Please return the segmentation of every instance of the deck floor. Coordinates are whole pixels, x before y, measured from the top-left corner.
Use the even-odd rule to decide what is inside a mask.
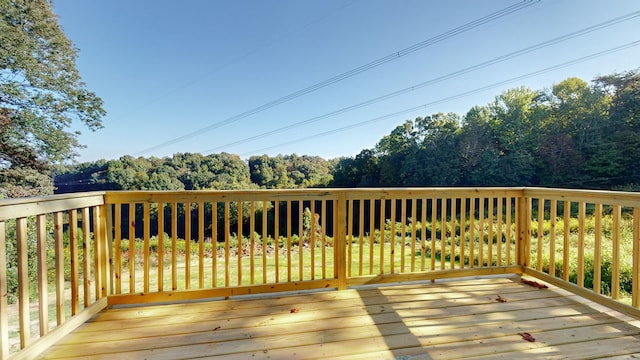
[[[341,358],[362,359],[546,358],[573,358],[578,359],[601,358],[640,358],[640,330],[634,320],[553,287],[546,289],[537,289],[521,282],[519,277],[496,277],[443,282],[369,286],[343,291],[330,291],[272,295],[239,299],[112,309],[100,313],[48,350],[42,359],[179,359],[202,358],[247,359]],[[534,342],[526,341],[519,333],[526,332],[535,338]],[[507,302],[497,301],[498,296]]]

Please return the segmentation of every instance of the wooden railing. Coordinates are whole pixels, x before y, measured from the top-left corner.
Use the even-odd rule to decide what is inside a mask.
[[[528,237],[523,265],[525,273],[568,289],[579,295],[638,317],[640,304],[640,193],[532,188],[526,188],[523,193],[527,211],[525,217],[533,219],[527,223],[532,236]]]
[[[69,332],[106,307],[109,283],[107,256],[110,247],[106,235],[107,214],[103,193],[85,193],[39,198],[4,200],[0,203],[0,349],[2,359],[7,359],[10,353],[16,353],[15,358],[32,358]]]
[[[43,198],[0,201],[0,339],[2,358],[31,358],[102,309],[113,305],[189,300],[269,292],[328,288],[340,289],[363,284],[513,273],[533,276],[640,318],[640,291],[640,194],[632,193],[528,188],[418,188],[414,189],[325,189],[175,192],[111,192],[62,195]]]

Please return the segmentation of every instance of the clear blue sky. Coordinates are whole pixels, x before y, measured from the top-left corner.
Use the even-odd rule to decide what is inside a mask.
[[[65,33],[79,49],[78,68],[88,88],[102,98],[107,112],[103,129],[93,132],[81,127],[80,142],[88,147],[80,150],[79,162],[118,158],[124,155],[165,157],[178,152],[230,152],[246,157],[257,154],[307,154],[330,158],[355,155],[363,149],[372,148],[379,139],[405,120],[440,112],[453,112],[463,115],[473,106],[486,104],[502,91],[520,85],[540,90],[574,75],[588,81],[597,76],[639,68],[640,45],[601,57],[449,100],[444,99],[640,40],[640,16],[578,37],[355,110],[313,121],[317,117],[468,68],[481,63],[614,18],[640,11],[638,0],[543,0],[526,8],[358,74],[260,112],[238,119],[239,115],[442,34],[521,1],[426,0],[266,0],[171,0],[54,0],[54,10]],[[251,140],[246,139],[307,120],[308,124]],[[375,121],[371,120],[425,104],[432,105]],[[369,121],[365,125],[323,136],[319,134]],[[187,135],[186,139],[148,151],[144,151]],[[231,123],[205,131],[207,127],[234,119]]]

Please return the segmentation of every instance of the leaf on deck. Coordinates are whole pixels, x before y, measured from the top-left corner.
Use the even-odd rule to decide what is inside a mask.
[[[502,297],[498,295],[498,296],[495,300],[498,302],[502,303],[507,302],[507,299],[503,298]]]
[[[539,282],[523,279],[521,279],[522,282],[533,287],[540,289],[544,289],[548,288],[548,286],[543,284],[537,283]]]
[[[536,341],[535,339],[530,333],[526,332],[521,332],[523,333],[518,333],[523,339],[530,342],[534,342]]]

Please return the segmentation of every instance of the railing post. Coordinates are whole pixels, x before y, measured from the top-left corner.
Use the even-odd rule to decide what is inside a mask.
[[[335,211],[337,220],[336,227],[336,233],[334,236],[334,247],[335,275],[338,281],[338,290],[346,290],[346,275],[347,271],[346,260],[346,250],[347,216],[347,207],[346,192],[340,191],[338,194],[338,199],[336,203],[334,211]]]
[[[518,238],[517,264],[525,267],[530,266],[531,251],[530,247],[531,237],[531,208],[532,202],[530,197],[524,196],[524,192],[522,196],[517,198],[517,223],[516,223]]]

